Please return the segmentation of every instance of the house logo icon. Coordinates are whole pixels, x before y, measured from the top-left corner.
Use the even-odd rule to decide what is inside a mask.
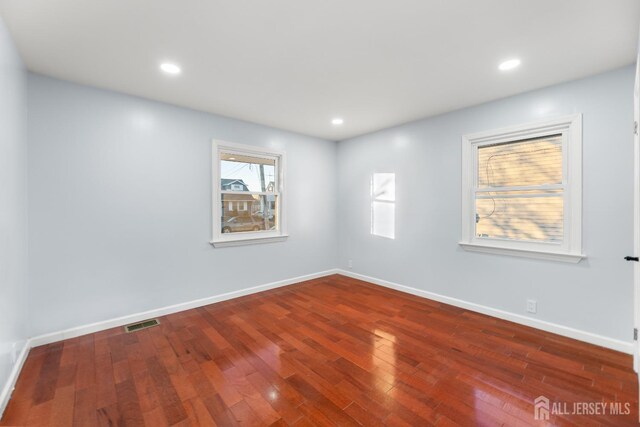
[[[535,399],[534,404],[534,420],[549,420],[549,399],[544,396],[540,396]]]

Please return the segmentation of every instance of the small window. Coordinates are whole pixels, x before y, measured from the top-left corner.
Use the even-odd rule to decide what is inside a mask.
[[[375,236],[384,237],[390,239],[395,239],[395,173],[373,173],[371,181],[371,234]]]
[[[581,251],[581,117],[578,115],[562,119],[471,135],[463,137],[463,239],[460,245],[470,250],[577,262],[583,257]]]
[[[213,217],[213,235],[212,244],[217,247],[280,241],[287,237],[284,220],[284,170],[284,153],[261,148],[230,143],[213,141],[214,208]]]

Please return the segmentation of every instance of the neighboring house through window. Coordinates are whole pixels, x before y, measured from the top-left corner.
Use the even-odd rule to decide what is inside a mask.
[[[284,199],[284,153],[263,148],[219,141],[213,141],[213,235],[212,244],[217,247],[280,241],[287,237],[285,224]]]
[[[583,257],[581,250],[581,115],[576,115],[553,120],[463,136],[463,197],[462,246],[469,250],[577,262]]]

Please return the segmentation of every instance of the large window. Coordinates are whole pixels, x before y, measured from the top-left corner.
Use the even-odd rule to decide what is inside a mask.
[[[213,141],[213,244],[217,247],[256,243],[263,243],[283,240],[287,237],[284,220],[284,193],[284,153],[257,147]]]
[[[511,128],[463,136],[463,216],[461,245],[469,250],[578,262],[583,256],[581,252],[581,115],[575,115],[545,122],[518,126]]]

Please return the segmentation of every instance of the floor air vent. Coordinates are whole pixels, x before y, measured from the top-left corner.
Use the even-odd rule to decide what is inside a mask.
[[[151,320],[147,320],[137,323],[124,326],[125,331],[128,333],[133,332],[144,329],[159,325],[159,320],[155,319],[149,319]]]

